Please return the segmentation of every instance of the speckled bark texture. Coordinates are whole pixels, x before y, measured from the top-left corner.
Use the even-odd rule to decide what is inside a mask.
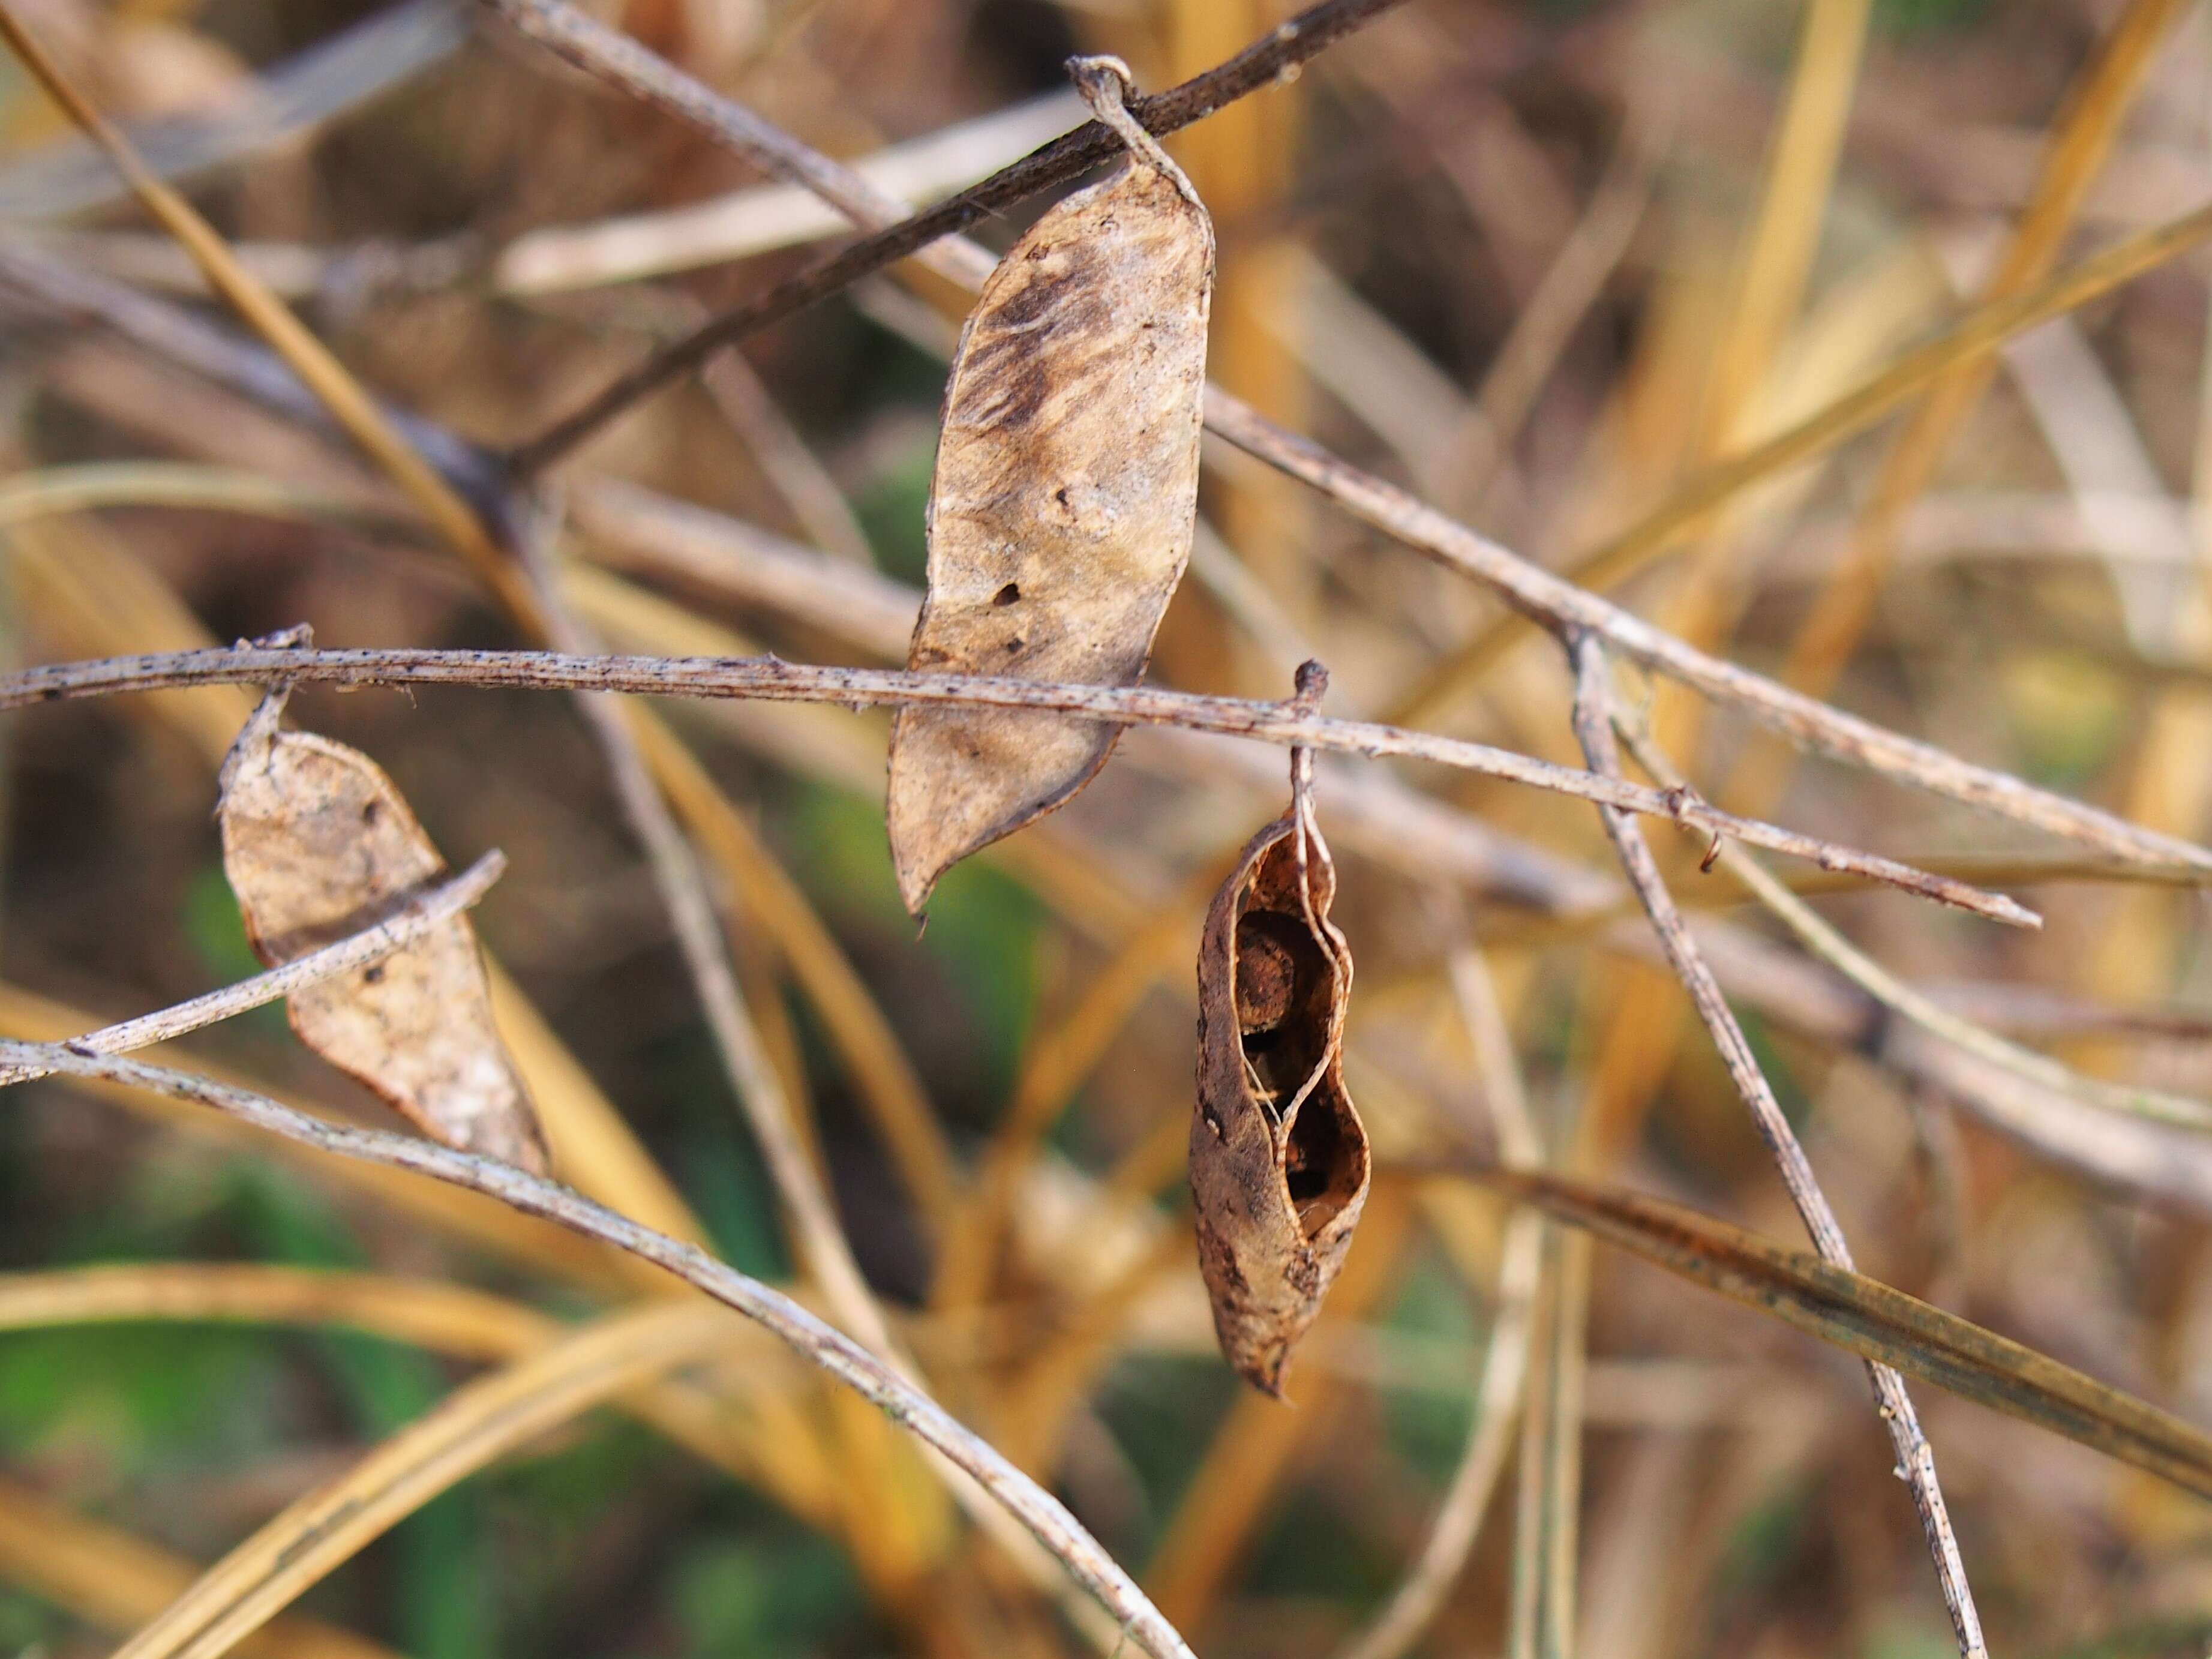
[[[387,775],[361,752],[316,735],[281,729],[282,691],[267,696],[243,728],[222,766],[219,821],[225,871],[257,955],[271,966],[379,923],[445,874],[447,866]],[[550,1163],[532,1106],[495,1028],[484,967],[468,919],[456,915],[416,943],[357,971],[308,988],[287,1000],[292,1027],[308,1047],[372,1089],[436,1140],[544,1174]]]
[[[1189,1168],[1200,1266],[1224,1356],[1254,1386],[1277,1395],[1289,1354],[1312,1322],[1345,1258],[1369,1188],[1370,1160],[1366,1134],[1341,1079],[1341,1040],[1353,965],[1343,935],[1328,919],[1336,882],[1329,853],[1309,813],[1292,812],[1260,832],[1210,906],[1200,946],[1197,1103],[1190,1132]]]
[[[951,373],[930,505],[927,592],[909,650],[909,668],[1121,686],[1141,678],[1157,629],[1188,560],[1194,523],[1207,319],[1215,261],[1208,216],[1176,180],[1136,161],[1050,210],[996,267],[967,323]],[[1104,764],[1116,728],[1060,714],[979,709],[907,708],[893,726],[887,819],[902,890],[909,911],[920,915],[939,876],[954,862],[1063,804]]]

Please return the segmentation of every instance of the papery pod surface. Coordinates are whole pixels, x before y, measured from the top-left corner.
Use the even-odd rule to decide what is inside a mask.
[[[1342,1033],[1353,967],[1344,936],[1328,919],[1336,882],[1333,861],[1310,814],[1294,811],[1255,836],[1208,908],[1200,953],[1198,1085],[1188,1155],[1200,1261],[1223,1354],[1244,1378],[1271,1395],[1279,1394],[1285,1366],[1341,1267],[1369,1188],[1368,1138],[1342,1079]]]

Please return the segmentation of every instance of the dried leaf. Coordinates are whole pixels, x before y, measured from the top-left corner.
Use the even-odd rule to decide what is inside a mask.
[[[225,868],[254,949],[264,963],[276,965],[377,923],[446,873],[446,865],[387,775],[361,752],[319,736],[280,728],[285,691],[268,695],[244,726],[222,766],[218,813]],[[485,970],[469,920],[459,915],[413,945],[349,975],[318,984],[288,999],[288,1012],[297,1036],[327,1060],[368,1085],[438,1141],[546,1174],[550,1161],[531,1102],[495,1028]]]
[[[1252,840],[1208,910],[1200,948],[1198,1090],[1188,1153],[1200,1261],[1224,1356],[1255,1388],[1279,1395],[1285,1365],[1341,1267],[1369,1188],[1370,1156],[1366,1134],[1341,1079],[1341,1039],[1353,964],[1344,937],[1328,918],[1336,884],[1334,866],[1302,788],[1291,811]]]
[[[1155,633],[1189,555],[1194,522],[1207,320],[1215,259],[1211,220],[1172,162],[1138,157],[1100,183],[1063,199],[1018,241],[988,281],[963,331],[951,376],[930,505],[927,592],[908,653],[909,669],[1121,686],[1141,678]],[[1024,711],[908,708],[893,726],[887,815],[895,862],[908,909],[919,916],[939,876],[953,863],[1065,803],[1104,765],[1118,729],[1072,716]]]

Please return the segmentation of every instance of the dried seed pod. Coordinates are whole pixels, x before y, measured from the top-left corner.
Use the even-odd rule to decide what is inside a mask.
[[[1120,106],[1117,76],[1077,59],[1079,82],[1135,152],[1112,176],[1055,204],[1014,246],[988,279],[964,329],[951,374],[930,503],[927,591],[907,659],[909,669],[1120,686],[1140,678],[1159,623],[1188,558],[1194,524],[1207,319],[1215,262],[1212,222],[1185,177]],[[1062,805],[1104,765],[1117,728],[1053,713],[935,707],[902,708],[892,727],[887,815],[894,860],[907,908],[919,916],[939,876],[958,860]]]
[[[286,691],[275,690],[251,715],[222,764],[218,817],[225,869],[254,950],[264,963],[276,966],[380,921],[446,873],[447,866],[387,775],[360,751],[318,736],[280,728]],[[533,1108],[495,1028],[484,966],[468,918],[458,915],[415,944],[355,973],[302,989],[287,1000],[291,1025],[304,1043],[376,1092],[436,1140],[545,1174],[550,1163]]]
[[[1353,966],[1345,938],[1328,919],[1335,887],[1334,866],[1312,815],[1307,757],[1295,750],[1293,810],[1255,836],[1209,908],[1200,951],[1198,1088],[1188,1153],[1200,1261],[1224,1356],[1255,1387],[1278,1395],[1289,1352],[1310,1325],[1344,1260],[1369,1188],[1368,1139],[1341,1077],[1341,1038]]]

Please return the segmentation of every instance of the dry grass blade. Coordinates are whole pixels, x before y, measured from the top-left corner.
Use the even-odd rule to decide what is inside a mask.
[[[1158,915],[1128,936],[1066,1017],[1032,1040],[1023,1060],[1011,1098],[979,1162],[965,1202],[955,1214],[933,1279],[930,1303],[939,1312],[954,1313],[985,1300],[1000,1247],[1028,1170],[1053,1122],[1085,1078],[1103,1062],[1124,1026],[1176,960],[1184,959],[1207,896],[1217,884],[1216,872],[1209,868],[1193,879]]]
[[[134,143],[150,170],[167,180],[190,179],[291,140],[303,139],[453,54],[466,43],[465,20],[450,0],[398,0],[287,57],[264,65],[240,92],[205,110],[147,120]],[[20,157],[12,155],[0,175],[0,216],[12,221],[63,220],[112,205],[131,191],[94,143],[58,140]]]
[[[784,954],[794,979],[809,998],[874,1115],[927,1224],[940,1236],[949,1223],[958,1188],[958,1165],[928,1097],[889,1022],[836,939],[793,879],[688,748],[659,723],[641,723],[636,732],[659,784],[704,852],[742,883],[737,902]]]
[[[1589,1263],[1586,1240],[1546,1228],[1540,1238],[1530,1370],[1522,1404],[1507,1650],[1510,1659],[1566,1659],[1574,1652],[1579,1557],[1583,1389],[1587,1369],[1586,1350]]]
[[[2077,1442],[2202,1496],[2212,1497],[2212,1434],[2036,1352],[1865,1276],[1678,1206],[1553,1175],[1470,1167],[1455,1172],[1522,1200],[1645,1259],[1831,1343]]]
[[[501,293],[518,295],[638,281],[692,268],[717,265],[781,248],[812,243],[843,232],[849,222],[811,189],[788,183],[744,186],[726,195],[574,225],[554,224],[526,232],[501,248],[493,265],[492,280]],[[879,149],[851,162],[853,169],[910,211],[978,180],[1081,124],[1088,115],[1078,95],[1063,88]],[[500,9],[519,17],[528,9],[526,0]]]
[[[1486,370],[1465,422],[1462,445],[1475,459],[1458,493],[1462,507],[1482,500],[1505,467],[1536,400],[1579,325],[1626,253],[1651,202],[1673,110],[1663,94],[1638,101],[1587,210],[1536,286]]]
[[[1850,550],[1820,595],[1791,644],[1782,677],[1819,695],[1836,682],[1870,618],[1907,513],[1929,486],[1995,372],[1994,362],[1981,355],[1939,378],[1886,456],[1855,523]],[[2069,95],[2069,106],[2057,126],[2033,199],[1980,296],[1984,306],[2018,295],[2045,276],[2119,135],[2123,119],[2172,27],[2191,9],[2192,0],[2132,0]]]
[[[1419,1556],[1389,1600],[1336,1654],[1336,1659],[1400,1659],[1430,1626],[1473,1550],[1490,1498],[1510,1455],[1530,1366],[1546,1229],[1538,1213],[1524,1207],[1509,1220],[1502,1245],[1487,1341],[1474,1388],[1474,1406],[1462,1454]],[[1533,1167],[1541,1150],[1494,981],[1480,952],[1462,946],[1451,955],[1451,975],[1462,1015],[1472,1037],[1492,1135],[1508,1167]]]
[[[57,1072],[124,1082],[202,1105],[261,1130],[336,1156],[380,1164],[467,1188],[617,1248],[696,1286],[714,1298],[753,1318],[963,1471],[1017,1520],[1155,1659],[1190,1659],[1190,1650],[1147,1597],[1061,1504],[905,1379],[793,1300],[682,1242],[652,1231],[570,1191],[519,1170],[428,1142],[324,1123],[259,1096],[191,1075],[52,1046],[0,1042],[0,1061],[48,1066]]]
[[[1344,1378],[1317,1365],[1298,1376],[1291,1409],[1257,1392],[1243,1391],[1221,1421],[1155,1547],[1147,1582],[1164,1611],[1182,1626],[1199,1629],[1232,1583],[1238,1561],[1267,1514],[1267,1501],[1298,1463],[1329,1446],[1328,1426],[1340,1403]],[[1360,1248],[1350,1255],[1313,1337],[1317,1345],[1325,1342],[1333,1325],[1363,1318],[1398,1286],[1408,1242],[1410,1209],[1392,1193],[1376,1192],[1366,1207]],[[1185,1138],[1186,1126],[1179,1117],[1170,1121],[1176,1141]]]
[[[2008,340],[2044,321],[2076,309],[2212,240],[2212,207],[2206,207],[2123,239],[2024,294],[1978,306],[1945,331],[1796,424],[1694,475],[1638,521],[1569,562],[1567,581],[1583,589],[1601,590],[1616,586],[1673,550],[1714,512],[1749,488],[1861,434],[1961,366],[1986,358]],[[1419,690],[1404,699],[1398,711],[1403,720],[1424,719],[1476,679],[1510,647],[1527,637],[1526,617],[1516,616],[1485,631],[1426,676]],[[1693,672],[1687,647],[1679,665],[1650,661],[1717,697],[1730,698],[1721,682]],[[1638,646],[1613,631],[1613,642],[1640,655]],[[1425,529],[1415,544],[1426,548],[1433,537]],[[1750,712],[1780,724],[1747,702]],[[1588,625],[1596,625],[1597,608],[1592,607]],[[1355,512],[1374,517],[1347,499]],[[1209,425],[1222,429],[1209,410]]]
[[[685,1301],[614,1315],[507,1369],[462,1387],[330,1485],[294,1503],[222,1559],[117,1652],[116,1659],[216,1659],[400,1519],[485,1464],[623,1390],[714,1352],[745,1330],[720,1309]]]
[[[20,474],[0,484],[0,525],[13,525],[40,516],[111,507],[143,506],[194,507],[317,522],[349,522],[390,532],[413,522],[381,511],[362,499],[343,494],[319,492],[241,470],[177,461],[88,462]]]
[[[0,1579],[28,1590],[97,1628],[125,1634],[154,1616],[195,1581],[201,1566],[117,1528],[78,1516],[12,1482],[0,1480]],[[398,1659],[392,1650],[346,1631],[303,1618],[280,1618],[235,1649],[243,1659]]]
[[[933,703],[1073,713],[1104,722],[1176,726],[1322,750],[1429,760],[1658,817],[1842,869],[1996,920],[2034,927],[2039,919],[2014,901],[1819,838],[1726,813],[1691,794],[1659,791],[1481,744],[1380,725],[1324,718],[1296,703],[1206,696],[1138,687],[1117,688],[798,665],[775,658],[726,659],[579,655],[574,653],[394,650],[320,651],[241,647],[234,650],[165,653],[48,666],[0,675],[0,711],[71,697],[157,690],[178,685],[296,680],[343,684],[443,684],[882,705]],[[2172,842],[2191,862],[2212,863],[2212,854]]]
[[[144,1320],[333,1325],[356,1328],[461,1358],[497,1362],[531,1352],[562,1332],[560,1322],[528,1306],[489,1293],[434,1279],[234,1263],[146,1263],[0,1275],[0,1329],[21,1329],[67,1324]]]
[[[420,453],[334,356],[234,252],[189,202],[147,168],[124,137],[70,82],[8,5],[0,4],[0,34],[50,96],[115,163],[146,209],[189,253],[213,289],[278,352],[351,438],[382,467],[448,542],[464,555],[494,592],[526,610],[532,601],[519,568],[491,540],[478,514]]]
[[[100,1322],[156,1321],[341,1328],[364,1332],[459,1360],[495,1364],[524,1360],[570,1337],[575,1328],[524,1304],[437,1279],[237,1263],[149,1263],[0,1275],[0,1329],[22,1329]],[[623,1397],[622,1408],[714,1468],[764,1491],[795,1515],[821,1527],[836,1524],[830,1475],[790,1404],[775,1397],[776,1382],[735,1390],[725,1378],[714,1392],[680,1379],[662,1379]],[[181,1579],[160,1602],[131,1616],[132,1626],[150,1619],[186,1587]]]
[[[1790,93],[1766,159],[1758,213],[1747,230],[1733,286],[1730,323],[1709,377],[1698,447],[1703,456],[1720,453],[1772,366],[1785,332],[1801,308],[1832,198],[1837,167],[1865,52],[1872,0],[1816,0],[1804,8]]]

